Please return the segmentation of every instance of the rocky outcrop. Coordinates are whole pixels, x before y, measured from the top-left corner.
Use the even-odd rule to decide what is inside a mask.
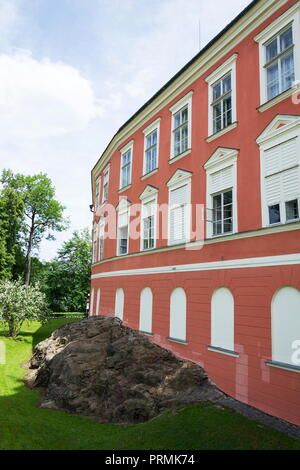
[[[146,421],[164,411],[180,405],[184,405],[201,401],[214,401],[223,395],[212,383],[203,369],[194,363],[180,359],[169,351],[151,342],[148,338],[125,326],[117,318],[95,317],[68,324],[57,330],[47,339],[36,346],[30,361],[26,382],[31,387],[43,387],[43,391],[40,406],[44,408],[57,409],[92,417],[102,422],[122,423],[126,424]]]

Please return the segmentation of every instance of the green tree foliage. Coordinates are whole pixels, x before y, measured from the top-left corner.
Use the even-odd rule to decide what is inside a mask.
[[[10,279],[13,273],[13,269],[20,249],[20,235],[23,225],[23,216],[24,204],[21,195],[15,188],[8,186],[0,190],[0,279]]]
[[[30,281],[32,258],[32,254],[33,250],[39,247],[41,240],[45,237],[48,239],[54,239],[53,232],[65,230],[68,226],[68,222],[63,216],[64,207],[55,198],[55,190],[51,181],[46,174],[41,173],[33,176],[25,176],[21,174],[14,174],[9,170],[3,170],[1,181],[5,189],[12,188],[19,191],[23,201],[24,209],[23,239],[26,258],[25,281],[27,286]]]
[[[43,290],[46,294],[50,308],[54,311],[85,311],[86,305],[86,300],[89,293],[90,287],[91,253],[91,237],[87,228],[79,232],[75,231],[69,241],[64,242],[62,248],[58,250],[58,256],[52,261],[45,264],[43,269],[37,270],[36,279],[41,283]]]
[[[45,295],[40,290],[38,285],[34,286],[25,286],[20,280],[16,281],[7,281],[0,282],[0,321],[7,323],[9,330],[9,336],[16,337],[19,333],[24,321],[29,320],[37,320],[42,321],[45,317],[46,306],[45,299]]]

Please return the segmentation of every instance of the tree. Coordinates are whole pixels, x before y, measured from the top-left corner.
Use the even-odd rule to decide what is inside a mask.
[[[21,280],[16,281],[5,281],[0,284],[0,320],[8,324],[9,332],[9,336],[16,338],[25,320],[36,320],[40,321],[44,319],[46,307],[45,296],[40,290],[38,285],[34,286],[27,286],[21,283]]]
[[[13,270],[20,248],[20,233],[22,228],[22,224],[24,204],[21,196],[17,190],[11,187],[6,187],[0,191],[0,279],[10,279],[13,275]]]
[[[50,308],[55,311],[85,311],[87,297],[89,293],[90,287],[91,253],[91,242],[89,230],[85,229],[80,232],[75,231],[69,241],[64,242],[62,248],[58,250],[58,256],[52,261],[45,264],[44,269],[38,271],[36,279],[41,283],[43,291],[46,293]]]
[[[65,230],[68,226],[68,221],[63,218],[63,212],[65,208],[55,198],[55,190],[51,181],[46,174],[41,173],[33,176],[26,176],[19,174],[14,174],[9,170],[4,170],[1,181],[5,188],[11,187],[20,191],[24,205],[24,223],[23,227],[25,252],[26,257],[25,280],[26,285],[29,285],[31,272],[32,251],[39,247],[41,241],[46,235],[46,239],[54,239],[53,232]]]

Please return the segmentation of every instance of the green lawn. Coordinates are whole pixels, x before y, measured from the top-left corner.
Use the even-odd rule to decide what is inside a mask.
[[[50,449],[97,449],[126,450],[141,449],[156,450],[185,449],[190,450],[201,449],[300,449],[300,442],[274,430],[265,427],[230,410],[219,408],[211,404],[199,404],[180,408],[156,418],[147,423],[125,427],[115,425],[99,424],[88,419],[48,410],[43,410],[36,408],[38,392],[27,389],[22,380],[25,370],[20,367],[21,363],[31,356],[32,346],[50,335],[52,331],[73,319],[55,319],[42,326],[37,321],[24,326],[20,337],[15,341],[4,336],[0,337],[6,344],[7,352],[7,365],[0,365],[0,449]],[[0,335],[4,335],[5,331],[0,331]]]

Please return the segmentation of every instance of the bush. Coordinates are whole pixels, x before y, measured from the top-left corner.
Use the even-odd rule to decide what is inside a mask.
[[[15,338],[19,333],[23,323],[27,320],[33,320],[44,321],[46,314],[46,307],[45,295],[41,292],[38,284],[34,286],[26,286],[19,280],[17,281],[5,281],[0,283],[0,320],[7,324],[9,329],[9,336],[14,337]]]

